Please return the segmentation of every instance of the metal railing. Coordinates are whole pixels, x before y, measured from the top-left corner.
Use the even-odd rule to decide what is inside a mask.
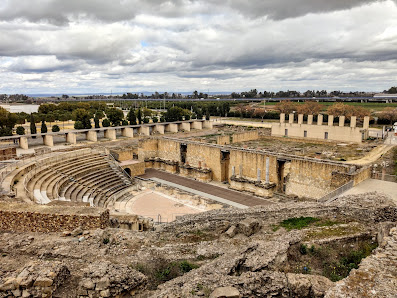
[[[330,202],[345,192],[350,189],[354,186],[354,181],[352,180],[347,183],[336,189],[328,194],[317,200],[319,202],[329,203]]]
[[[371,176],[372,179],[380,180],[384,181],[393,182],[397,183],[397,175],[392,175],[379,172],[373,172]]]

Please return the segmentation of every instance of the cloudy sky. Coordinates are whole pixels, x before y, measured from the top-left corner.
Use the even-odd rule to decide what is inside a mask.
[[[253,88],[276,91],[289,89],[304,91],[308,89],[381,91],[397,84],[397,0],[199,0],[66,0],[0,0],[0,93],[83,93],[157,91],[243,91]]]

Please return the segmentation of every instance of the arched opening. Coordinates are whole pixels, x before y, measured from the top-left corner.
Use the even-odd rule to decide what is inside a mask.
[[[130,176],[131,176],[131,169],[130,168],[126,168],[124,169],[126,173]]]

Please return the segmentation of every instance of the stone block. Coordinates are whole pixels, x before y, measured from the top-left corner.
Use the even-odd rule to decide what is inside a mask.
[[[240,293],[239,292],[236,288],[228,286],[229,287],[220,287],[216,289],[211,293],[209,297],[212,298],[238,298],[240,297]]]

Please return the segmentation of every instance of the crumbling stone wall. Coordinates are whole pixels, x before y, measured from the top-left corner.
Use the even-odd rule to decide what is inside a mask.
[[[90,229],[105,228],[109,226],[109,211],[101,208],[79,207],[53,206],[30,205],[22,204],[1,202],[0,207],[0,231],[21,232],[51,232],[70,231],[80,227],[84,229]]]
[[[259,138],[258,131],[256,130],[252,130],[254,131],[250,131],[242,133],[234,134],[232,137],[232,143],[236,143],[243,142],[247,141],[256,140]]]
[[[216,181],[221,181],[221,148],[216,147],[206,146],[202,144],[192,143],[188,143],[187,148],[186,163],[192,166],[200,168],[210,168],[212,172],[212,179]]]
[[[286,193],[304,197],[316,198],[320,198],[342,185],[346,183],[345,178],[341,175],[335,173],[346,173],[349,171],[349,167],[342,164],[323,162],[314,162],[310,160],[297,159],[295,160],[291,160],[291,166],[287,184]],[[337,182],[338,177],[344,181]],[[339,175],[336,177],[332,176]]]
[[[220,135],[222,136],[218,136],[217,139],[217,144],[221,145],[225,145],[230,144],[230,136],[228,135]]]

